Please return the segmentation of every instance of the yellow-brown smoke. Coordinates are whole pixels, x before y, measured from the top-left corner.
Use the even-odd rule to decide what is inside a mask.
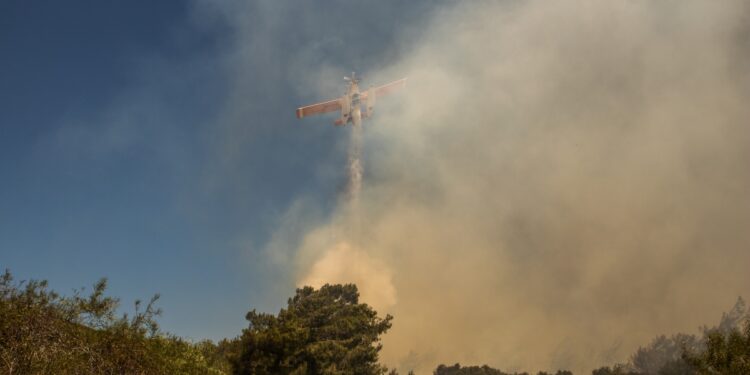
[[[328,283],[355,283],[358,287],[362,300],[372,306],[379,311],[384,311],[396,304],[396,292],[392,282],[392,277],[389,266],[381,261],[372,257],[368,252],[362,250],[347,242],[342,241],[330,248],[318,259],[312,265],[308,271],[299,281],[299,285],[309,285],[317,288]]]
[[[370,174],[360,198],[361,237],[356,247],[328,237],[330,223],[322,223],[304,239],[296,257],[300,283],[357,281],[364,298],[396,317],[381,354],[386,364],[427,374],[439,363],[487,364],[508,370],[570,369],[579,372],[623,360],[657,333],[694,332],[697,326],[712,321],[750,286],[750,167],[750,21],[750,9],[740,1],[583,1],[465,2],[448,11],[436,13],[431,27],[421,37],[404,43],[405,58],[372,79],[379,82],[409,73],[409,88],[401,96],[379,102],[375,119],[365,122]]]

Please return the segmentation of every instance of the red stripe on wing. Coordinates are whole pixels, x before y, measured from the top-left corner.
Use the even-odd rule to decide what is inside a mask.
[[[339,99],[335,99],[328,101],[314,104],[298,108],[296,112],[297,118],[301,118],[312,115],[330,112],[340,110],[341,108]]]

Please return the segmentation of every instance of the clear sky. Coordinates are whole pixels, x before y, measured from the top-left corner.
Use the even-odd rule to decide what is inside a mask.
[[[296,106],[343,92],[341,77],[353,69],[366,75],[403,52],[404,44],[396,42],[418,34],[421,24],[438,4],[434,2],[265,1],[10,1],[0,3],[0,267],[10,269],[18,279],[48,279],[53,289],[65,293],[107,276],[111,294],[120,297],[127,312],[134,300],[161,293],[162,325],[165,330],[190,338],[217,338],[238,335],[250,307],[274,312],[294,290],[291,271],[269,264],[259,253],[295,197],[303,195],[318,203],[313,215],[328,216],[344,181],[345,130],[330,127],[331,117],[300,122],[293,116]],[[329,91],[318,88],[327,80]]]

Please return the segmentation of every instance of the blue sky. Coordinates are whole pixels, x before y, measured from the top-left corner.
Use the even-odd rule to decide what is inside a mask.
[[[623,361],[655,335],[688,332],[713,321],[747,289],[749,201],[748,86],[746,5],[741,1],[716,3],[700,1],[391,1],[194,0],[188,1],[5,1],[0,3],[0,268],[8,268],[20,279],[48,279],[53,288],[64,293],[106,277],[127,312],[135,299],[162,293],[163,329],[193,339],[231,337],[240,333],[248,309],[276,312],[294,292],[295,281],[357,277],[365,302],[367,290],[394,292],[380,310],[395,315],[395,325],[384,339],[383,362],[429,373],[439,363],[483,363],[516,370],[569,368],[580,373],[607,362]],[[364,183],[358,212],[364,223],[361,243],[346,248],[331,234],[345,213],[337,203],[345,185],[348,129],[331,127],[334,115],[296,120],[295,107],[342,94],[344,74],[360,72],[368,85],[408,76],[408,88],[397,100],[379,101],[377,115],[365,124]]]
[[[280,307],[295,288],[290,270],[272,266],[259,254],[290,205],[300,195],[315,203],[310,215],[327,216],[344,181],[345,131],[329,126],[330,117],[300,123],[293,117],[296,106],[319,99],[320,90],[336,96],[344,88],[340,77],[353,69],[366,74],[404,52],[404,41],[417,34],[436,3],[428,2],[301,2],[76,1],[5,1],[0,6],[0,252],[0,267],[9,268],[18,279],[48,279],[54,289],[64,293],[106,277],[110,280],[110,293],[121,298],[126,311],[134,299],[162,293],[163,329],[189,338],[218,338],[239,334],[249,308],[272,311]],[[330,80],[330,90],[321,90],[315,83]]]

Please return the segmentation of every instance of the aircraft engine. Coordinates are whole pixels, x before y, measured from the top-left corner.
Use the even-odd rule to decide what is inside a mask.
[[[349,96],[345,96],[340,99],[341,107],[341,119],[343,122],[343,124],[345,124],[349,121],[351,112],[351,104]]]

